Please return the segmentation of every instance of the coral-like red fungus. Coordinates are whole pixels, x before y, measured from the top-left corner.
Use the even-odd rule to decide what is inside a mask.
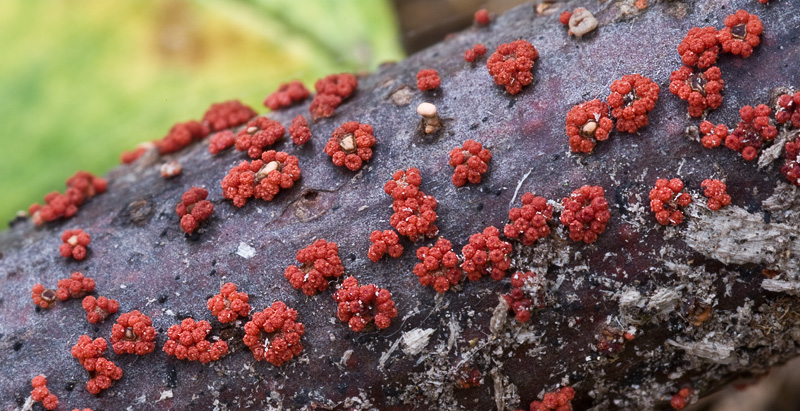
[[[523,86],[531,84],[533,79],[532,69],[535,61],[538,57],[538,52],[534,46],[523,38],[510,43],[501,44],[493,54],[487,59],[487,68],[490,74],[494,79],[495,84],[504,86],[507,92],[514,95],[520,92]]]
[[[107,181],[84,171],[78,171],[66,181],[67,189],[63,195],[57,192],[51,192],[44,197],[45,205],[34,204],[29,207],[28,211],[34,224],[39,225],[61,218],[70,218],[78,211],[78,207],[82,205],[84,201],[106,191],[107,187]]]
[[[294,144],[299,146],[304,144],[310,140],[311,136],[311,131],[309,127],[306,119],[301,115],[297,115],[292,121],[291,125],[288,130],[292,140]]]
[[[479,143],[473,140],[466,140],[461,147],[453,148],[449,153],[450,158],[449,164],[455,168],[451,180],[456,187],[465,186],[467,182],[475,184],[481,183],[482,175],[488,171],[488,163],[492,157],[491,152]]]
[[[462,278],[463,272],[459,266],[459,258],[453,250],[451,242],[443,238],[439,238],[433,247],[421,247],[417,250],[416,255],[420,262],[416,264],[413,270],[414,274],[418,276],[419,282],[424,286],[433,286],[434,290],[440,293],[443,293],[449,290],[451,285],[457,284]]]
[[[800,109],[797,108],[800,106],[800,91],[793,94],[783,94],[778,98],[775,116],[776,121],[780,124],[786,124],[789,126],[796,128],[800,128]]]
[[[376,262],[380,260],[383,256],[387,254],[392,258],[396,258],[402,255],[403,247],[399,242],[399,236],[393,230],[386,230],[382,232],[376,230],[371,233],[370,240],[372,243],[368,250],[368,257],[371,261]]]
[[[537,308],[544,308],[546,304],[545,296],[546,280],[543,275],[532,273],[534,272],[517,272],[511,278],[512,290],[503,296],[510,310],[514,312],[517,320],[524,323],[530,320],[531,310]]]
[[[154,341],[156,335],[156,331],[152,324],[151,319],[137,310],[120,315],[113,327],[110,340],[115,353],[119,354],[123,353],[141,355],[149,353],[153,351],[155,347]]]
[[[575,395],[575,390],[572,388],[567,386],[554,391],[545,393],[541,401],[536,400],[530,403],[529,411],[571,411],[572,409],[571,402]]]
[[[480,9],[474,13],[474,22],[479,25],[484,26],[488,25],[490,22],[490,18],[489,13],[487,9]]]
[[[588,244],[595,242],[600,234],[605,230],[607,222],[610,218],[610,213],[608,209],[608,203],[604,196],[604,191],[602,187],[598,186],[593,186],[585,185],[571,193],[570,197],[566,197],[562,199],[564,210],[561,215],[560,220],[565,226],[569,227],[570,237],[573,241],[582,241]]]
[[[87,321],[93,324],[101,322],[110,315],[116,313],[119,309],[119,304],[117,300],[111,299],[103,296],[96,298],[90,295],[84,298],[82,302],[82,306],[86,312]]]
[[[572,12],[568,10],[564,10],[559,16],[559,21],[561,24],[566,26],[569,25],[569,21],[572,15]]]
[[[760,104],[754,108],[748,105],[741,108],[740,113],[741,120],[733,131],[725,138],[725,146],[741,153],[742,157],[747,161],[754,160],[758,155],[758,151],[766,141],[772,141],[777,135],[777,131],[776,127],[770,124],[770,108],[764,104]]]
[[[200,321],[198,322],[191,318],[185,318],[181,323],[170,326],[167,333],[169,339],[164,343],[163,350],[167,355],[174,356],[180,360],[198,361],[204,364],[218,360],[228,352],[228,346],[226,342],[222,341],[216,341],[213,344],[205,338],[212,328],[208,321]]]
[[[336,108],[341,104],[343,100],[351,96],[358,86],[358,79],[353,75],[348,73],[330,75],[318,80],[315,84],[316,94],[309,107],[313,119],[325,118],[333,115]]]
[[[82,335],[71,349],[71,353],[74,358],[78,359],[81,365],[90,373],[91,377],[87,384],[87,391],[95,395],[99,394],[103,390],[109,388],[112,382],[118,380],[122,377],[123,373],[122,369],[102,356],[107,349],[107,341],[103,338],[97,338],[93,340],[87,335]]]
[[[670,401],[670,405],[676,410],[681,410],[686,407],[689,402],[689,397],[692,395],[693,391],[691,388],[685,387],[680,390],[677,394],[673,395]]]
[[[265,360],[276,366],[280,366],[299,354],[303,349],[300,339],[305,333],[305,328],[303,324],[297,321],[297,311],[287,307],[282,301],[277,301],[261,312],[254,313],[252,320],[246,323],[244,327],[246,334],[243,339],[244,343],[249,347],[257,361]],[[262,334],[268,334],[263,340]],[[275,334],[270,338],[269,334]]]
[[[200,140],[209,134],[209,129],[207,123],[202,123],[193,120],[182,123],[176,123],[169,131],[166,136],[159,140],[153,142],[161,155],[172,153],[176,152],[188,146],[194,141]]]
[[[198,228],[200,223],[208,219],[213,212],[214,208],[213,204],[207,200],[208,190],[198,187],[192,187],[182,195],[182,201],[176,207],[176,212],[181,219],[179,224],[185,233],[190,234]]]
[[[255,159],[260,158],[266,147],[273,145],[281,138],[285,135],[286,131],[283,125],[279,122],[270,119],[266,117],[259,117],[248,122],[236,135],[235,146],[238,151],[246,151],[249,156]]]
[[[724,87],[724,82],[721,77],[721,70],[716,66],[710,67],[704,72],[696,71],[688,66],[683,66],[678,70],[671,73],[669,90],[672,94],[676,95],[681,99],[689,103],[688,112],[691,117],[701,117],[707,108],[711,110],[718,108],[722,102],[722,97],[720,93]]]
[[[61,238],[63,243],[59,246],[59,252],[61,256],[67,258],[72,257],[77,260],[84,260],[87,251],[86,247],[91,243],[91,237],[81,229],[75,229],[73,230],[67,230],[63,232]]]
[[[752,54],[754,48],[760,44],[760,36],[763,32],[763,26],[761,21],[758,17],[743,10],[737,10],[737,12],[726,17],[725,22],[726,27],[718,32],[717,38],[721,45],[724,52],[733,54],[746,58]]]
[[[513,249],[512,245],[508,242],[502,241],[499,237],[500,232],[496,227],[490,226],[484,229],[482,233],[477,233],[470,236],[469,243],[462,248],[462,253],[464,257],[464,261],[461,266],[470,281],[475,281],[486,275],[490,275],[492,279],[499,280],[504,277],[511,264],[510,255]]]
[[[726,138],[728,134],[728,127],[722,124],[715,126],[709,121],[705,120],[700,123],[699,129],[702,135],[701,142],[705,148],[712,148],[719,147]]]
[[[299,80],[294,80],[290,82],[281,84],[278,89],[267,97],[264,101],[264,105],[272,110],[277,110],[289,107],[305,100],[311,95],[309,91]]]
[[[248,303],[249,297],[246,293],[237,291],[236,285],[230,282],[225,284],[221,288],[220,293],[215,295],[207,301],[207,308],[211,311],[212,315],[216,316],[221,323],[229,323],[234,321],[239,317],[246,317],[250,314],[251,307]]]
[[[291,264],[286,270],[284,274],[294,288],[302,290],[304,294],[310,296],[327,289],[328,285],[328,279],[340,277],[344,272],[344,268],[338,254],[338,245],[334,242],[328,242],[323,239],[319,239],[310,245],[298,251],[295,258],[301,263],[300,267]]]
[[[32,400],[36,402],[41,402],[43,407],[48,410],[53,410],[57,408],[59,403],[57,396],[51,393],[50,392],[46,385],[47,383],[45,376],[41,375],[36,375],[31,381],[33,388],[30,395]]]
[[[55,303],[56,299],[56,291],[52,289],[47,289],[41,284],[36,283],[32,288],[32,299],[34,303],[38,306],[42,308],[49,308]]]
[[[785,164],[781,167],[781,171],[786,177],[788,181],[795,185],[800,186],[800,138],[795,138],[795,139],[786,143],[785,148]]]
[[[529,246],[535,243],[538,239],[546,237],[550,234],[550,229],[547,223],[552,219],[553,210],[553,206],[548,204],[546,198],[536,196],[528,192],[522,195],[521,200],[523,204],[521,208],[512,208],[509,212],[509,219],[511,222],[505,226],[503,232],[506,237],[520,240],[525,245]]]
[[[607,140],[614,125],[613,121],[609,117],[609,106],[604,102],[598,99],[590,101],[573,106],[568,113],[566,119],[566,132],[569,139],[569,145],[572,152],[590,153],[594,148],[597,141],[603,141]]]
[[[704,195],[709,198],[707,205],[712,211],[716,211],[730,204],[732,198],[727,193],[727,187],[722,181],[715,179],[706,179],[701,183],[701,187],[704,191]]]
[[[692,200],[688,193],[681,193],[684,187],[683,183],[679,178],[674,178],[670,180],[664,179],[658,179],[654,187],[649,194],[651,211],[655,213],[656,220],[662,225],[678,225],[683,222],[684,217],[683,212],[678,209],[678,207],[684,207],[690,204]]]
[[[476,43],[473,47],[465,51],[463,56],[466,62],[472,63],[477,60],[478,57],[485,55],[487,49],[484,45],[480,43]]]
[[[230,128],[244,124],[257,115],[253,109],[237,100],[231,100],[220,103],[212,104],[208,110],[204,113],[203,120],[203,124],[208,126],[211,132],[218,131]]]
[[[237,207],[243,207],[249,198],[253,197],[260,198],[266,201],[271,201],[280,190],[291,188],[301,175],[297,157],[288,154],[288,153],[270,150],[263,153],[261,159],[250,162],[244,161],[231,169],[221,182],[224,197],[232,200]]]
[[[394,199],[392,206],[394,213],[390,219],[390,224],[397,230],[399,234],[407,237],[412,241],[417,241],[423,237],[434,238],[438,232],[438,227],[434,224],[437,218],[436,209],[438,203],[434,197],[426,194],[418,189],[422,182],[420,171],[413,167],[408,169],[396,171],[393,176],[384,186],[384,191]]]
[[[362,331],[366,325],[373,322],[378,329],[384,329],[390,326],[392,318],[397,317],[397,309],[389,291],[378,287],[373,284],[359,286],[357,280],[351,276],[344,280],[343,285],[332,295],[338,304],[337,316],[342,322],[347,322],[351,330],[358,332]]]
[[[648,125],[648,113],[655,107],[660,87],[650,79],[639,74],[624,75],[621,79],[613,81],[610,87],[611,93],[607,100],[612,110],[612,114],[617,120],[617,130],[632,133]]]
[[[215,155],[235,145],[236,135],[230,130],[223,130],[212,135],[209,141],[209,153]]]
[[[435,69],[423,69],[418,72],[416,76],[418,89],[422,91],[426,91],[435,89],[439,87],[441,83],[441,80],[438,73]]]
[[[155,148],[157,146],[152,142],[145,142],[141,143],[133,150],[123,152],[120,156],[120,161],[124,164],[130,164],[134,162],[140,158],[150,150]]]
[[[96,285],[94,280],[92,278],[86,277],[80,272],[73,272],[69,278],[58,280],[57,287],[56,296],[60,301],[65,301],[71,298],[80,298],[93,291]]]
[[[692,67],[696,66],[700,69],[705,69],[710,67],[715,64],[719,53],[719,43],[717,37],[718,31],[713,27],[693,27],[688,32],[681,43],[678,46],[678,51],[684,64]]]
[[[367,124],[362,124],[354,121],[344,123],[333,131],[332,136],[327,143],[324,149],[325,153],[331,157],[334,165],[347,167],[350,171],[356,171],[360,169],[363,163],[370,160],[373,154],[372,148],[375,144],[376,140],[373,134],[373,128]]]

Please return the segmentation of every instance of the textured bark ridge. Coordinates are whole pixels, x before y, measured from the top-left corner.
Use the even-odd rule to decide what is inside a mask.
[[[752,0],[653,1],[641,12],[627,1],[563,5],[590,7],[601,25],[580,40],[568,37],[556,14],[544,16],[527,4],[498,17],[489,27],[468,29],[397,64],[388,64],[360,80],[358,91],[329,118],[312,124],[312,142],[298,149],[286,138],[275,147],[299,156],[303,179],[269,203],[254,199],[240,210],[221,197],[220,180],[244,155],[233,150],[211,158],[204,142],[171,156],[183,165],[183,175],[167,181],[159,175],[159,161],[145,159],[110,171],[108,192],[87,202],[73,219],[37,228],[21,220],[0,236],[3,295],[0,301],[0,409],[22,408],[31,389],[30,379],[41,372],[65,409],[239,409],[244,407],[290,409],[515,409],[564,384],[576,388],[575,409],[667,408],[670,397],[686,386],[702,396],[741,376],[758,375],[800,353],[800,275],[798,271],[800,195],[779,173],[779,160],[760,168],[729,149],[706,150],[684,132],[698,120],[688,120],[686,103],[667,92],[669,73],[681,66],[676,47],[691,26],[723,26],[724,17],[741,7],[759,15],[765,27],[762,43],[748,60],[723,54],[719,63],[726,83],[723,106],[709,115],[712,122],[735,125],[739,106],[769,102],[776,88],[798,83],[800,2],[779,0],[765,7]],[[373,264],[366,258],[370,231],[389,229],[391,199],[381,189],[394,171],[411,166],[423,171],[422,190],[437,197],[440,233],[460,251],[470,235],[489,225],[502,227],[511,208],[527,190],[556,202],[584,183],[603,186],[610,203],[611,219],[607,229],[592,246],[570,241],[563,226],[552,224],[553,234],[529,248],[514,242],[513,269],[540,272],[547,278],[546,308],[534,312],[528,324],[517,323],[497,297],[510,289],[509,280],[464,282],[442,295],[420,285],[412,272],[417,244],[407,243],[403,257]],[[96,398],[85,390],[87,374],[69,352],[80,334],[108,337],[115,316],[94,327],[76,299],[39,312],[30,300],[30,288],[37,282],[52,284],[77,270],[97,280],[97,293],[120,300],[121,312],[137,309],[150,316],[159,332],[156,352],[141,357],[108,354],[124,371],[124,377]],[[318,238],[338,242],[347,274],[391,290],[400,313],[387,330],[354,333],[335,318],[334,285],[312,298],[292,288],[282,274],[298,250]],[[571,105],[607,95],[611,81],[629,73],[641,73],[657,82],[662,90],[648,126],[635,135],[615,133],[590,155],[570,155],[563,121]],[[301,356],[280,367],[256,361],[242,342],[242,326],[221,326],[205,307],[206,301],[226,281],[235,282],[259,311],[280,299],[297,310],[306,328]],[[465,64],[461,53],[479,41],[490,49],[519,38],[530,40],[541,53],[534,70],[534,82],[514,97],[493,84],[484,64]],[[231,353],[208,366],[176,360],[161,351],[168,327],[188,316],[212,321],[213,333],[230,343]],[[356,174],[334,166],[322,150],[333,129],[349,119],[373,125],[377,142],[373,159]],[[648,191],[660,177],[680,177],[695,198],[682,225],[667,228],[657,225],[649,210]],[[471,137],[489,147],[494,156],[482,183],[456,189],[450,181],[447,151]],[[175,207],[189,186],[206,186],[216,211],[201,231],[188,239],[180,229]],[[79,226],[93,237],[87,259],[77,262],[58,256],[61,231]],[[700,182],[706,178],[725,178],[734,203],[722,213],[710,213],[700,195]],[[425,138],[415,107],[424,100],[437,104],[444,130]],[[443,79],[440,90],[422,93],[415,89],[415,73],[422,68],[436,68]],[[607,354],[597,352],[598,340],[624,332],[636,335]],[[269,115],[287,125],[296,114],[307,114],[307,105]],[[477,376],[479,385],[463,389],[468,375]]]

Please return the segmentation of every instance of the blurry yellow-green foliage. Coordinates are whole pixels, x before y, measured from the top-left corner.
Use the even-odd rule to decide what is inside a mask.
[[[141,142],[163,137],[174,122],[200,118],[209,104],[237,97],[260,112],[266,111],[261,101],[283,81],[299,78],[312,90],[315,79],[334,72],[373,70],[380,62],[402,58],[392,6],[383,0],[5,0],[0,2],[0,193],[0,231],[17,211],[42,200],[44,194],[53,190],[64,191],[64,180],[80,168],[101,175],[119,162],[119,154]]]

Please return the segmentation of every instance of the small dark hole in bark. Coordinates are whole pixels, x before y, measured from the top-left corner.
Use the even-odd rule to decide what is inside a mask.
[[[12,349],[15,351],[19,351],[22,347],[23,343],[22,341],[17,341],[12,345]]]
[[[311,202],[312,202],[316,200],[318,196],[318,192],[313,190],[308,190],[310,191],[306,191],[303,195],[304,200]]]
[[[168,363],[166,366],[166,370],[167,374],[166,381],[168,387],[172,388],[176,388],[177,386],[177,372],[175,366],[172,364]]]
[[[163,304],[167,301],[168,297],[168,295],[166,294],[161,294],[158,298],[158,300],[157,300],[159,304]]]
[[[77,380],[71,380],[67,382],[65,386],[65,390],[69,392],[73,391],[77,383]]]

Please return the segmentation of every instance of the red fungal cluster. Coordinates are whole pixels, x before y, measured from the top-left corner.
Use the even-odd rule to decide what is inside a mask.
[[[344,268],[338,254],[338,245],[334,242],[328,242],[323,239],[319,239],[310,245],[298,251],[295,258],[301,263],[300,267],[291,264],[286,270],[284,274],[294,288],[302,290],[305,295],[310,296],[327,289],[329,278],[339,278],[344,272]]]
[[[369,161],[372,157],[372,148],[375,144],[376,140],[373,134],[373,128],[367,124],[362,124],[354,121],[344,123],[333,131],[332,136],[327,143],[323,151],[332,158],[332,162],[337,166],[344,166],[353,171],[359,170],[364,162]]]
[[[214,316],[216,316],[221,323],[229,323],[234,321],[239,317],[246,317],[250,314],[251,307],[248,303],[249,295],[243,292],[238,292],[235,284],[229,282],[223,285],[219,294],[215,295],[207,301],[207,306]]]
[[[234,205],[238,207],[244,206],[249,198],[254,197],[263,199],[270,202],[280,190],[291,188],[301,175],[297,157],[288,154],[284,152],[276,152],[271,150],[263,153],[261,159],[250,162],[244,161],[231,169],[221,182],[224,197],[233,200]]]
[[[403,247],[399,242],[399,237],[393,230],[386,230],[382,232],[376,230],[371,233],[370,240],[372,243],[368,250],[368,257],[371,261],[376,262],[380,260],[386,253],[392,258],[396,258],[402,255]]]
[[[781,167],[781,171],[786,177],[788,181],[795,185],[800,186],[800,138],[795,138],[794,140],[786,143],[785,148],[785,164]]]
[[[487,49],[484,45],[480,43],[476,43],[472,48],[465,51],[463,56],[466,62],[472,63],[479,57],[485,55]]]
[[[705,69],[714,65],[717,59],[719,52],[719,43],[717,39],[717,30],[713,27],[693,27],[688,32],[684,39],[678,46],[678,51],[681,56],[683,63],[687,66],[696,66],[700,69]]]
[[[726,17],[725,22],[726,27],[718,32],[717,38],[724,52],[733,54],[746,58],[752,54],[754,48],[760,44],[760,36],[763,32],[763,27],[762,23],[758,17],[743,10],[737,10],[737,12]]]
[[[510,243],[500,240],[499,236],[500,232],[496,227],[490,226],[484,229],[482,233],[477,233],[470,236],[469,243],[462,248],[462,253],[464,257],[464,261],[461,266],[470,281],[475,281],[486,275],[490,275],[492,279],[499,280],[504,277],[511,264],[510,255],[513,249]]]
[[[705,196],[709,198],[707,205],[712,211],[716,211],[730,204],[732,198],[727,193],[727,187],[722,181],[714,179],[705,179],[701,184],[701,188],[703,188]]]
[[[670,401],[670,405],[676,410],[682,410],[688,403],[689,398],[692,394],[692,390],[686,386],[680,390],[677,394],[673,395]]]
[[[87,335],[82,335],[71,349],[71,353],[90,374],[91,378],[87,383],[87,391],[95,395],[110,387],[112,382],[118,380],[122,377],[123,373],[122,369],[102,356],[107,348],[107,341],[103,338],[98,338],[93,340]]]
[[[89,323],[96,324],[103,321],[110,315],[116,313],[119,309],[119,304],[117,300],[111,299],[103,296],[96,298],[90,295],[85,297],[82,302],[82,306],[87,313],[86,316]]]
[[[273,145],[276,142],[287,132],[281,123],[270,119],[266,117],[258,117],[248,122],[236,135],[235,146],[238,151],[246,151],[249,156],[255,159],[260,158],[266,147]]]
[[[310,140],[311,136],[311,131],[308,125],[308,121],[301,115],[299,115],[294,118],[288,131],[294,144],[299,146],[304,144]]]
[[[594,148],[597,141],[605,141],[608,137],[614,125],[613,121],[609,117],[609,106],[604,102],[598,99],[590,101],[573,106],[568,113],[566,119],[566,132],[569,139],[570,151],[575,152],[590,153]]]
[[[305,334],[305,326],[297,321],[297,311],[289,308],[282,301],[277,301],[261,312],[254,313],[252,320],[246,323],[244,327],[246,334],[243,339],[244,343],[249,347],[257,361],[265,360],[276,366],[280,366],[300,354],[303,348],[299,340]],[[262,332],[267,334],[266,341],[262,340]],[[276,334],[270,338],[268,334]]]
[[[544,294],[546,282],[543,276],[530,272],[517,272],[511,277],[512,290],[503,296],[510,310],[514,311],[516,320],[524,323],[530,320],[531,310],[535,308],[544,308],[546,304]]]
[[[569,25],[569,21],[572,16],[572,12],[568,10],[564,10],[559,16],[559,22],[563,25],[567,26]]]
[[[146,142],[138,145],[136,149],[128,151],[124,151],[120,156],[120,161],[124,164],[130,164],[136,161],[151,149],[156,147],[154,143],[150,142]]]
[[[154,341],[156,335],[156,331],[152,324],[151,319],[137,310],[121,314],[112,328],[111,341],[115,353],[119,354],[123,353],[141,355],[149,353],[153,351],[155,347]]]
[[[35,225],[42,225],[47,222],[55,220],[59,218],[70,218],[78,211],[78,207],[84,203],[84,201],[98,194],[105,192],[107,188],[107,181],[84,171],[79,171],[66,181],[67,189],[64,195],[55,191],[48,194],[44,197],[45,204],[41,205],[37,203],[30,206],[28,211]]]
[[[377,328],[384,329],[390,326],[392,318],[397,317],[397,309],[389,291],[378,287],[372,284],[359,286],[357,280],[351,276],[344,280],[343,285],[332,295],[338,304],[337,316],[342,322],[347,322],[351,330],[358,332],[362,331],[366,325],[373,322]]]
[[[532,193],[528,192],[522,195],[521,199],[523,206],[520,208],[512,208],[509,212],[509,219],[511,222],[505,226],[503,232],[506,237],[520,240],[525,245],[529,246],[535,243],[538,239],[546,237],[550,234],[550,229],[547,223],[552,217],[553,211],[553,207],[547,203],[546,198],[535,196]]]
[[[600,234],[605,230],[607,222],[610,218],[610,213],[608,209],[608,203],[604,196],[604,191],[602,187],[585,185],[571,193],[570,197],[566,197],[562,199],[562,203],[564,210],[561,215],[560,220],[565,226],[569,227],[570,237],[573,241],[582,241],[588,244],[595,242]]]
[[[192,233],[198,228],[200,223],[208,219],[213,212],[214,207],[212,203],[206,199],[208,195],[208,191],[199,187],[192,187],[182,195],[182,201],[176,206],[176,212],[181,219],[180,225],[184,232],[188,234]]]
[[[62,243],[59,248],[59,252],[62,257],[69,258],[70,256],[77,260],[84,260],[87,251],[86,247],[90,244],[91,240],[90,236],[81,229],[75,229],[73,230],[67,230],[62,233],[61,240],[62,238]]]
[[[741,120],[734,131],[729,134],[725,140],[725,146],[741,153],[743,158],[747,161],[753,160],[758,156],[758,151],[766,141],[772,141],[777,135],[777,131],[776,127],[770,124],[770,108],[764,104],[760,104],[754,108],[748,105],[741,108],[740,113]]]
[[[422,181],[419,169],[412,167],[406,170],[399,170],[394,173],[392,179],[385,184],[384,191],[394,199],[392,206],[394,212],[390,219],[390,223],[400,234],[415,242],[424,237],[433,238],[438,232],[438,227],[434,224],[437,218],[436,209],[438,203],[434,197],[426,194],[418,188]]]
[[[30,394],[33,401],[41,402],[44,408],[48,410],[53,410],[57,408],[59,402],[57,396],[49,392],[49,391],[46,385],[47,383],[46,378],[42,375],[38,375],[31,380],[31,382],[33,389]]]
[[[36,283],[32,288],[32,299],[34,304],[42,308],[49,308],[55,303],[56,299],[56,291],[54,290],[45,288],[42,284]]]
[[[690,204],[692,200],[688,193],[681,193],[684,187],[683,183],[679,178],[674,178],[670,180],[664,179],[658,179],[654,187],[649,194],[651,211],[655,213],[656,220],[662,225],[678,225],[683,221],[684,217],[683,212],[678,209],[678,207],[684,207]]]
[[[800,91],[793,94],[784,94],[779,97],[777,103],[777,109],[775,115],[776,121],[780,124],[786,124],[795,128],[800,128],[800,110],[798,110],[798,106],[800,106]]]
[[[334,110],[341,104],[343,100],[351,96],[358,86],[358,80],[354,75],[347,73],[330,75],[318,80],[315,84],[316,94],[309,107],[313,119],[330,117],[334,114]]]
[[[420,247],[415,254],[420,261],[413,269],[414,274],[418,276],[420,284],[424,286],[433,286],[434,290],[440,293],[443,293],[449,290],[451,285],[455,285],[461,280],[463,272],[458,266],[459,261],[458,257],[452,248],[452,244],[447,240],[443,238],[439,238],[433,247]]]
[[[712,148],[719,147],[726,138],[728,134],[728,129],[723,123],[715,126],[709,121],[705,120],[700,123],[699,129],[702,134],[701,143],[706,148]]]
[[[169,131],[165,137],[159,140],[153,142],[161,155],[172,153],[176,152],[188,146],[194,141],[200,140],[209,134],[209,129],[207,124],[191,120],[183,123],[176,123]],[[129,156],[134,157],[134,161],[146,151],[146,149],[139,154],[139,148]]]
[[[215,155],[235,145],[236,139],[236,135],[232,131],[228,130],[223,130],[212,135],[209,142],[209,153]]]
[[[277,110],[289,107],[306,99],[310,96],[310,91],[299,81],[295,80],[290,82],[281,84],[277,90],[271,94],[265,99],[263,104],[272,110]]]
[[[419,90],[424,91],[432,90],[437,88],[441,85],[441,80],[438,73],[435,69],[423,69],[418,72],[416,76],[417,80],[417,86]]]
[[[501,44],[497,49],[490,57],[487,62],[487,68],[490,75],[494,78],[495,84],[504,86],[507,92],[513,95],[519,93],[523,87],[531,83],[533,79],[532,70],[535,61],[538,57],[538,52],[534,46],[523,38],[510,43]]]
[[[169,338],[165,343],[162,350],[168,355],[174,356],[180,360],[199,361],[204,364],[209,362],[218,360],[227,353],[228,349],[227,343],[223,341],[216,341],[213,344],[205,339],[211,328],[209,321],[201,321],[197,322],[191,318],[186,318],[181,323],[170,326],[167,333]]]
[[[492,157],[491,152],[479,143],[473,140],[468,140],[463,143],[463,146],[452,149],[449,154],[450,157],[449,164],[455,168],[454,173],[451,179],[454,185],[458,187],[464,186],[469,182],[475,184],[481,183],[482,175],[488,171],[488,163]]]
[[[94,280],[92,278],[86,277],[80,272],[73,272],[69,278],[58,280],[56,295],[59,300],[65,301],[71,298],[80,298],[93,291],[96,285]]]
[[[479,25],[484,26],[488,25],[490,22],[490,17],[487,9],[480,9],[474,13],[474,22]]]
[[[212,104],[210,108],[204,113],[203,120],[203,124],[207,126],[211,131],[218,131],[242,125],[258,114],[251,108],[243,104],[238,100],[231,100],[225,102]]]
[[[546,393],[541,401],[536,400],[530,403],[529,411],[571,411],[572,409],[571,402],[575,395],[575,390],[570,387],[563,387],[563,388],[550,392]]]
[[[716,109],[722,104],[722,97],[720,93],[724,86],[724,82],[721,77],[721,72],[719,68],[715,66],[711,67],[704,72],[696,71],[688,66],[682,66],[679,70],[672,72],[670,79],[670,85],[669,89],[672,94],[676,95],[681,99],[689,103],[688,112],[691,117],[700,117],[706,109]]]
[[[655,103],[658,99],[659,86],[650,79],[639,74],[624,75],[621,79],[613,81],[610,87],[611,93],[607,99],[612,111],[612,115],[617,119],[617,127],[618,131],[634,133],[648,124],[648,113],[655,107]]]

